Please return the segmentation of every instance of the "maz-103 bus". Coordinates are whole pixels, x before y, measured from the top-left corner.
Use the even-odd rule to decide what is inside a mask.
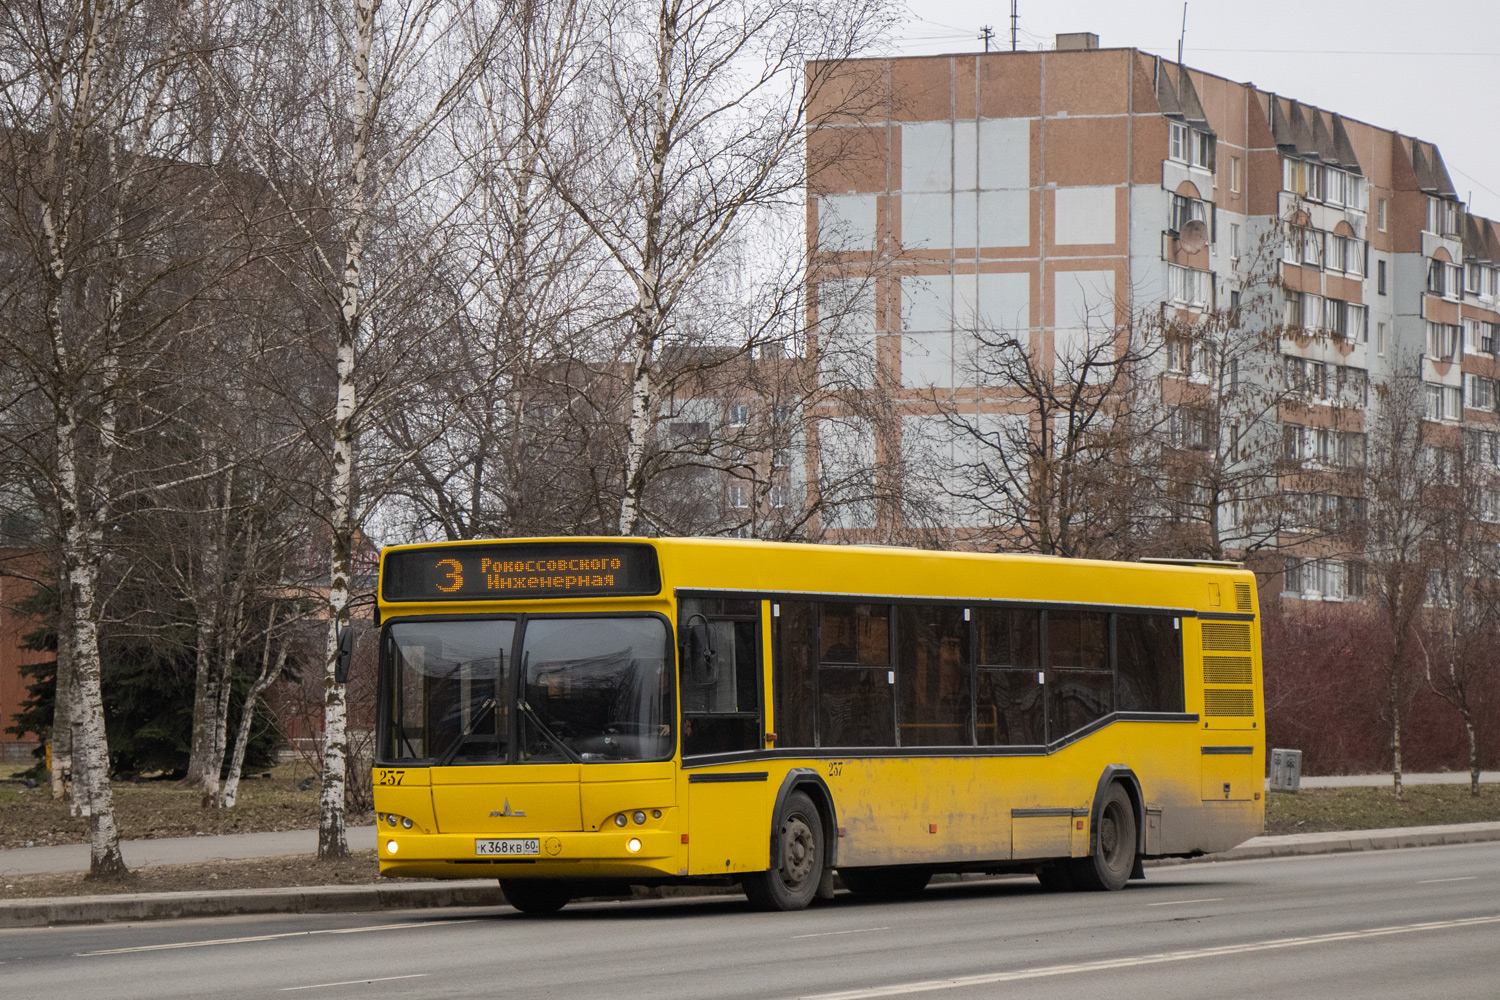
[[[1046,888],[1118,889],[1142,875],[1141,860],[1225,850],[1262,831],[1264,751],[1259,637],[1254,576],[1232,564],[1115,563],[1043,557],[697,539],[534,539],[391,547],[382,552],[378,612],[382,627],[375,790],[381,875],[429,878],[497,877],[509,903],[529,913],[556,911],[572,898],[675,882],[739,884],[757,907],[792,911],[833,892],[833,873],[853,893],[912,895],[937,872],[1034,872]]]

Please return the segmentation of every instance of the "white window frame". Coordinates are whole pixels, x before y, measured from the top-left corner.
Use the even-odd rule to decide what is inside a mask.
[[[1189,163],[1188,134],[1191,130],[1184,124],[1177,122],[1169,122],[1169,159],[1184,163]]]

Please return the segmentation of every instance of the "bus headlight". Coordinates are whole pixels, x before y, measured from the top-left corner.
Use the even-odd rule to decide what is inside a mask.
[[[643,825],[646,820],[646,815],[644,811],[635,811],[632,818],[637,825]]]
[[[632,837],[628,840],[626,845],[627,849],[630,853],[637,853],[641,850],[642,844],[639,838]]]
[[[622,813],[616,815],[614,818],[615,825],[619,827],[623,827],[627,825],[628,821],[626,815]]]
[[[410,818],[402,817],[401,820],[401,826],[406,829],[411,829],[413,826],[413,822]]]

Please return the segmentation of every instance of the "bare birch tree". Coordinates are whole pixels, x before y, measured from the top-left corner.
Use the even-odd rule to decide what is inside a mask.
[[[1396,375],[1377,390],[1378,409],[1371,431],[1363,490],[1368,506],[1368,547],[1375,609],[1388,645],[1378,659],[1391,740],[1393,790],[1399,799],[1403,793],[1402,752],[1402,720],[1413,678],[1416,633],[1428,595],[1425,555],[1433,536],[1434,488],[1444,475],[1425,437],[1423,386],[1415,372],[1419,370],[1418,359],[1398,359]]]
[[[154,363],[202,283],[191,271],[204,252],[176,240],[205,176],[188,163],[193,123],[176,110],[185,88],[189,54],[183,28],[189,5],[165,0],[154,3],[102,3],[7,7],[0,17],[0,63],[10,75],[3,88],[5,160],[17,179],[5,192],[10,242],[25,273],[34,276],[37,313],[6,331],[7,349],[52,411],[53,432],[44,472],[55,506],[64,589],[60,676],[65,692],[54,729],[72,732],[71,764],[79,801],[91,824],[91,872],[99,877],[124,872],[114,817],[100,687],[99,627],[102,566],[122,471],[133,438],[152,417],[131,407],[144,385],[163,374]]]
[[[248,122],[241,155],[267,181],[287,216],[305,236],[295,257],[320,298],[313,307],[330,340],[328,394],[311,398],[293,392],[284,397],[326,451],[321,512],[330,542],[321,770],[319,858],[347,855],[344,819],[348,757],[346,691],[335,675],[340,634],[349,625],[354,537],[364,515],[384,493],[394,466],[356,476],[357,445],[381,407],[416,392],[411,362],[429,337],[451,321],[453,300],[432,293],[436,229],[466,194],[437,185],[447,166],[432,156],[433,142],[465,99],[487,59],[499,25],[496,5],[425,0],[352,0],[331,5],[311,4],[261,9],[253,40],[245,42],[237,60],[217,72],[219,92]]]
[[[647,460],[666,401],[663,345],[688,331],[679,324],[693,306],[723,309],[729,304],[713,292],[727,288],[722,265],[758,212],[799,200],[805,177],[804,143],[810,97],[845,61],[884,32],[893,11],[879,0],[831,6],[811,0],[655,0],[614,0],[605,7],[602,92],[585,127],[595,142],[584,170],[567,169],[554,155],[547,162],[554,187],[607,253],[628,291],[619,344],[629,390],[618,476],[618,534],[633,535],[652,527],[647,506],[651,475]],[[752,350],[755,344],[731,344],[722,361]]]

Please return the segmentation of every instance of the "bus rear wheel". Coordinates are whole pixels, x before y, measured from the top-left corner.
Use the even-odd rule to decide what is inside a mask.
[[[790,911],[805,909],[816,895],[824,871],[826,852],[821,817],[811,799],[803,792],[795,791],[788,795],[776,819],[772,833],[779,855],[779,867],[762,872],[747,873],[742,880],[742,887],[754,908],[771,911]]]
[[[1076,859],[1072,864],[1072,879],[1079,890],[1112,891],[1124,888],[1135,866],[1137,857],[1137,825],[1131,800],[1121,785],[1115,782],[1110,787],[1100,811],[1093,849],[1088,857]]]
[[[529,915],[543,915],[557,912],[571,900],[571,893],[564,882],[549,880],[521,880],[503,879],[498,882],[507,902],[516,909]]]
[[[867,868],[863,869],[839,869],[840,881],[852,894],[891,899],[917,896],[925,889],[931,878],[930,872],[914,869]]]

